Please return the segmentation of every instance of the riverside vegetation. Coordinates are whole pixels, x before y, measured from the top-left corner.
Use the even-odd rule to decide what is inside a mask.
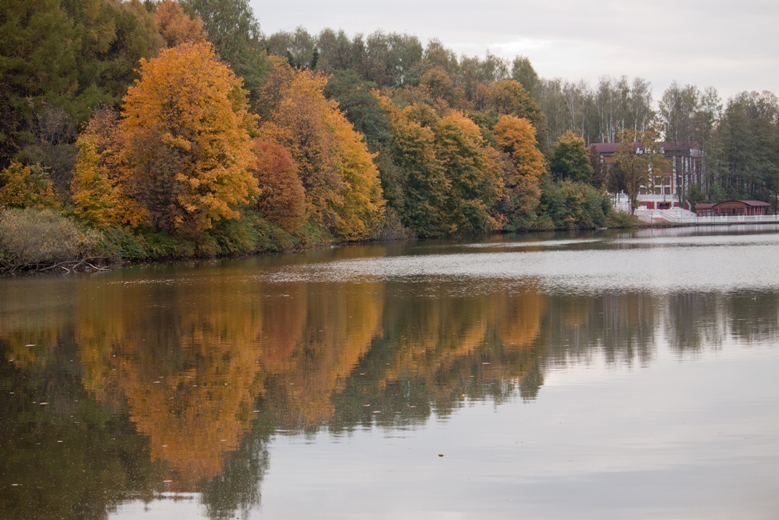
[[[779,181],[779,104],[774,94],[743,93],[730,100],[724,110],[715,90],[672,84],[654,111],[648,82],[603,78],[597,87],[539,78],[528,59],[458,57],[434,39],[425,47],[413,36],[378,32],[366,37],[325,30],[315,37],[302,30],[264,36],[246,0],[119,1],[115,0],[7,0],[0,11],[0,270],[98,268],[109,259],[148,260],[273,252],[337,242],[460,235],[490,232],[586,228],[633,225],[631,217],[613,212],[606,189],[625,189],[618,171],[608,175],[587,147],[590,142],[671,139],[700,145],[706,153],[708,180],[684,195],[694,201],[733,197],[775,200]]]

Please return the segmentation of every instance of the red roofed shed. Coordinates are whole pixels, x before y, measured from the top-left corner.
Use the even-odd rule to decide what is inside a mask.
[[[695,209],[698,216],[734,216],[743,215],[747,216],[760,215],[766,215],[770,204],[765,202],[752,200],[729,200],[713,204],[697,204]]]

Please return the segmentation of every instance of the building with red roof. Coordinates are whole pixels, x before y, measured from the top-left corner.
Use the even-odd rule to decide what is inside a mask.
[[[697,216],[744,216],[767,215],[770,205],[766,202],[751,200],[730,200],[717,203],[700,203],[696,205],[695,211]]]

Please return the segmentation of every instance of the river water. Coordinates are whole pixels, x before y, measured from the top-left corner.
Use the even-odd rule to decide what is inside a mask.
[[[6,519],[167,519],[171,518],[582,519],[774,519],[779,517],[779,228],[766,226],[504,236],[477,240],[344,247],[274,257],[126,267],[102,274],[0,278],[0,517]]]

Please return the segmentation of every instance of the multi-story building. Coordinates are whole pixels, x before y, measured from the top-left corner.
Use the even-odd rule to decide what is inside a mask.
[[[668,209],[672,207],[680,207],[690,210],[690,205],[687,199],[692,187],[701,187],[705,180],[703,153],[696,144],[684,144],[668,142],[659,143],[659,152],[654,151],[638,143],[632,145],[633,153],[640,154],[647,153],[662,153],[669,167],[667,171],[657,172],[652,172],[648,185],[641,186],[638,197],[639,206],[649,209]],[[608,180],[608,165],[620,149],[621,143],[596,143],[591,145],[600,157],[600,162],[606,166],[606,174]]]

